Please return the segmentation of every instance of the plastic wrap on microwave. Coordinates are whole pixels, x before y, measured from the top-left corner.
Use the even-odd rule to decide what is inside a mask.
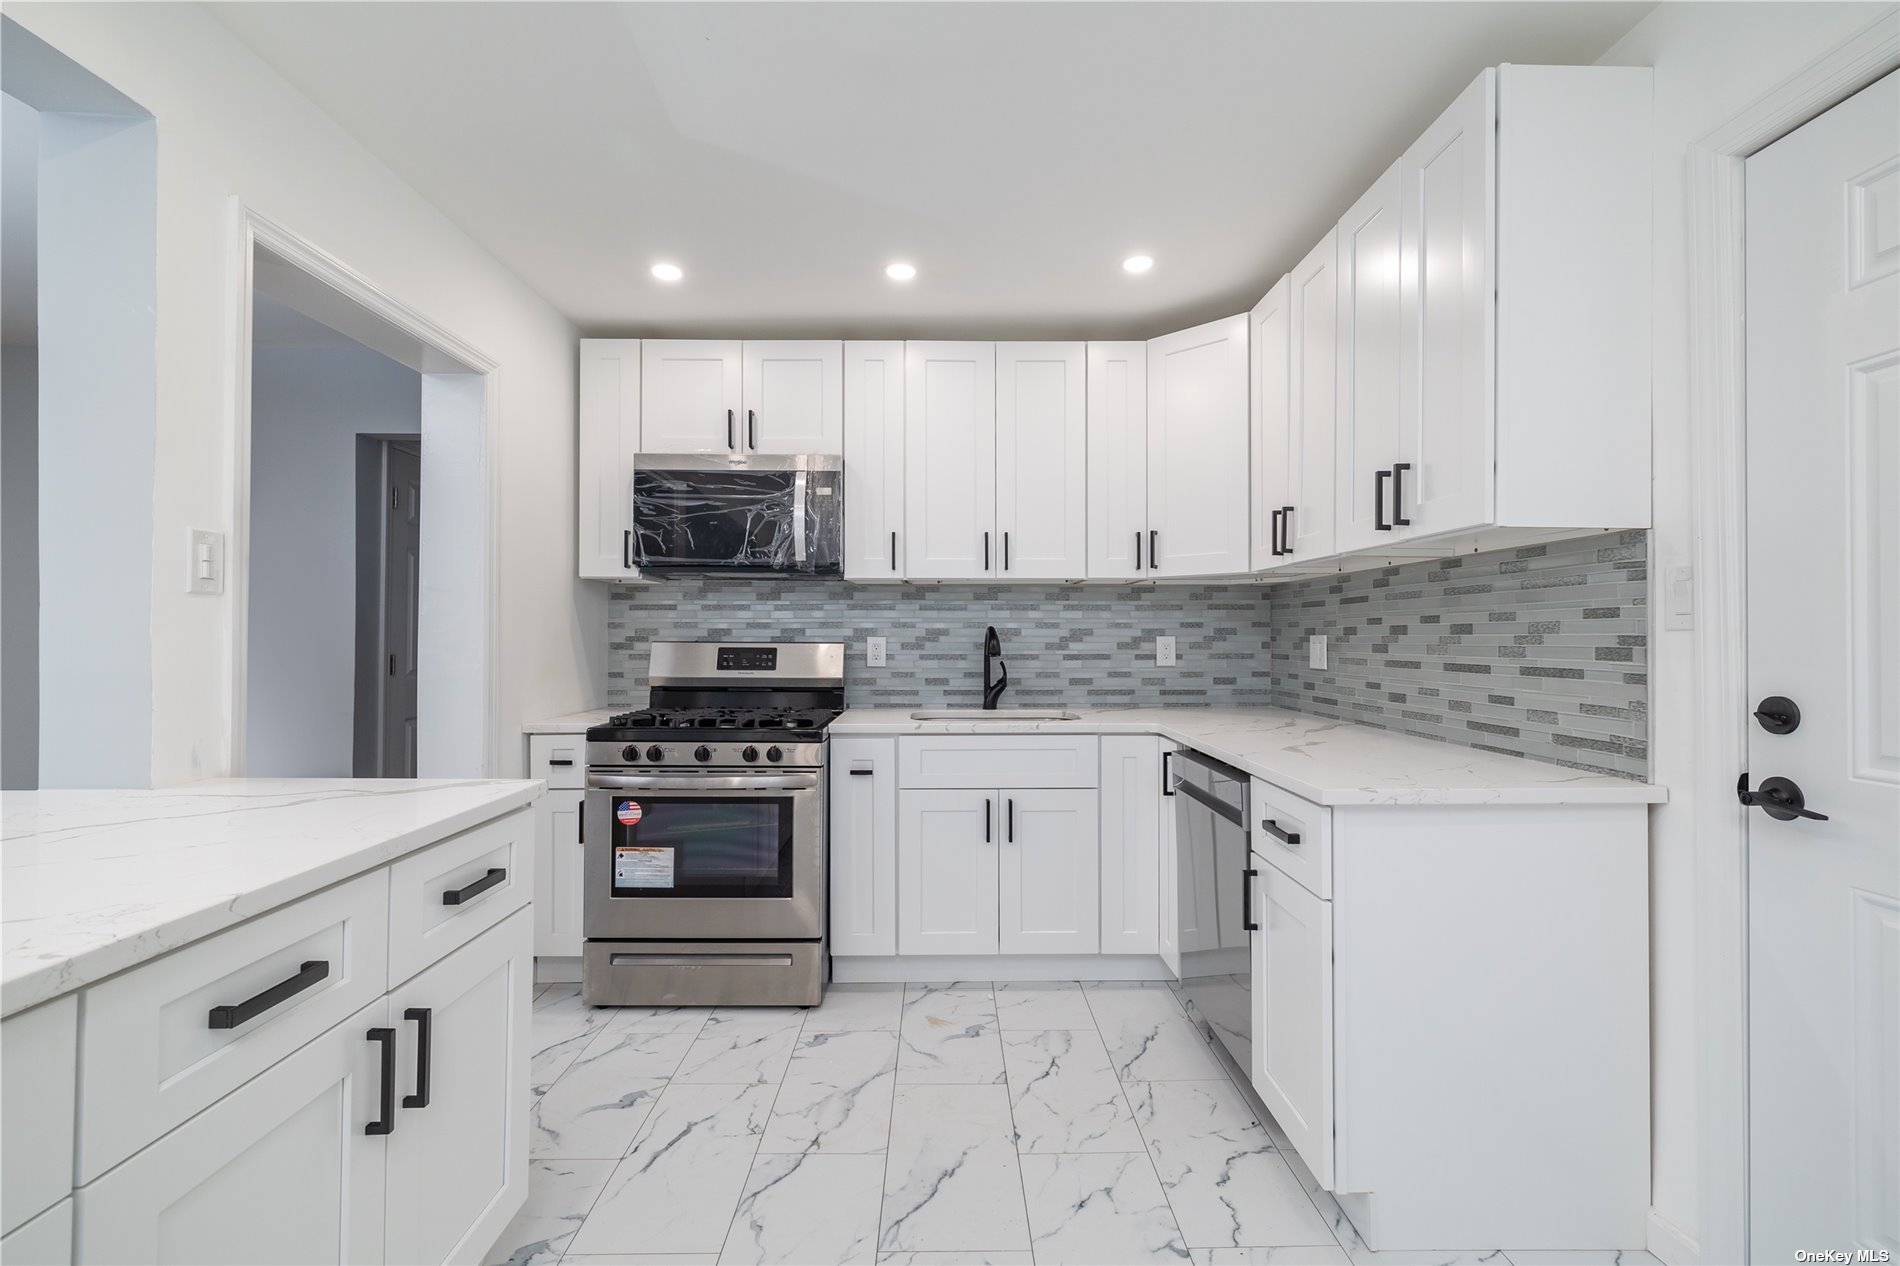
[[[635,561],[642,570],[832,575],[843,573],[842,471],[642,469],[634,473],[632,490]]]

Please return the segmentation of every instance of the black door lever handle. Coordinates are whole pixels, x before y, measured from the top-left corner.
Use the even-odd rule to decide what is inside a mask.
[[[1804,793],[1793,780],[1777,777],[1764,779],[1759,789],[1752,791],[1747,789],[1748,776],[1745,771],[1738,780],[1737,793],[1740,804],[1750,807],[1761,807],[1770,817],[1783,821],[1790,821],[1800,818],[1822,821],[1830,820],[1827,815],[1806,809]]]

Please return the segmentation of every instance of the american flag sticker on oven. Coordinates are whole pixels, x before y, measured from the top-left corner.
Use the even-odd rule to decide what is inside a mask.
[[[637,825],[642,818],[643,814],[642,808],[638,802],[633,800],[625,800],[618,803],[616,810],[616,817],[621,825],[631,827]]]

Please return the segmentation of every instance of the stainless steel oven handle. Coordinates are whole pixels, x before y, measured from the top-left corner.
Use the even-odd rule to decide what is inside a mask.
[[[747,775],[721,776],[672,776],[612,775],[589,772],[586,781],[589,788],[613,790],[731,790],[735,791],[772,790],[813,790],[819,785],[816,775],[751,776]]]

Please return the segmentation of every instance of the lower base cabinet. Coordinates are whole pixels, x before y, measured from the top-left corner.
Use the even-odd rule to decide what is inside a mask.
[[[73,1261],[73,1199],[66,1197],[0,1238],[0,1261],[9,1266],[66,1266]]]
[[[1320,899],[1255,854],[1252,903],[1258,928],[1252,939],[1254,1067],[1251,1071],[1253,1086],[1323,1187],[1333,1188],[1333,935],[1331,903]]]

